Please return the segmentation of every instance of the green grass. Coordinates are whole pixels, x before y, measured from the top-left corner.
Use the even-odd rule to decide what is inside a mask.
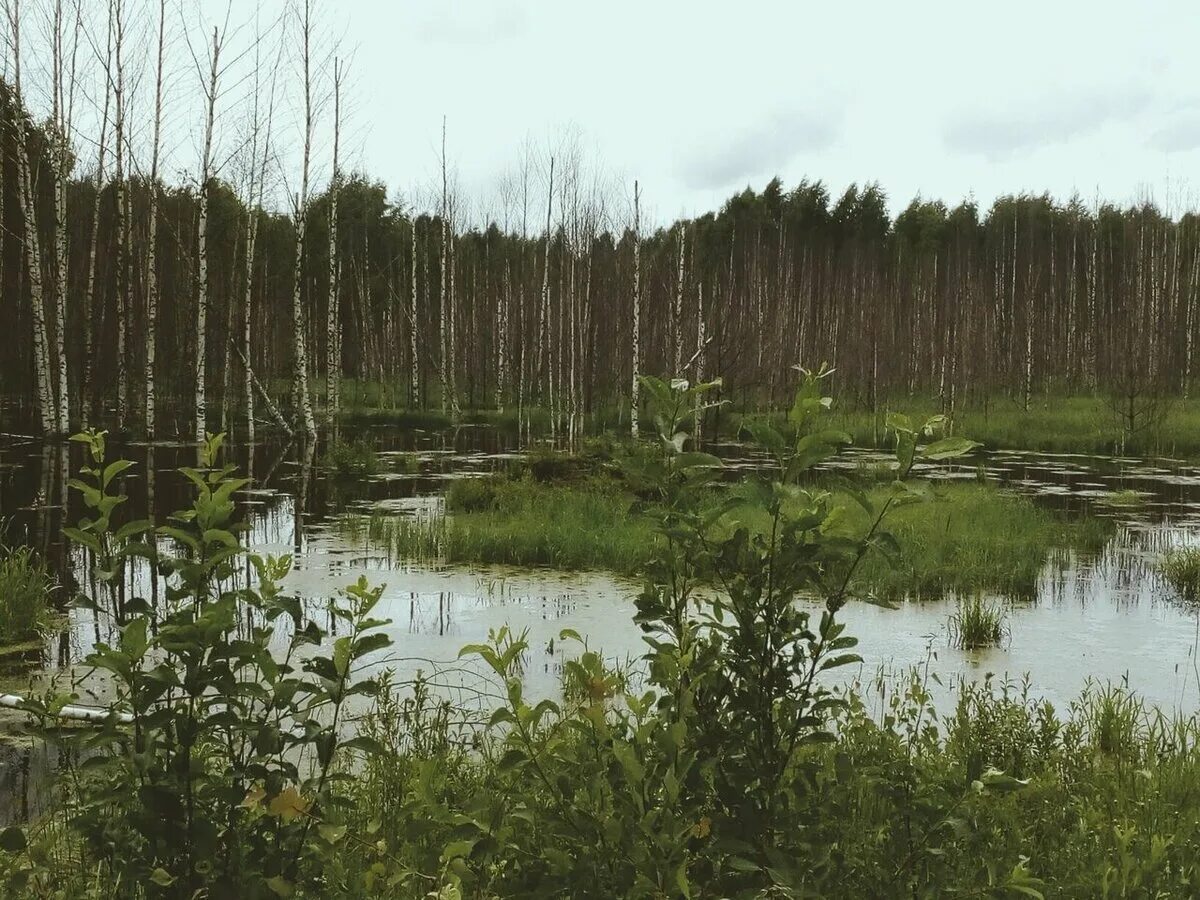
[[[1158,562],[1158,569],[1178,594],[1188,599],[1195,599],[1200,596],[1200,547],[1181,547],[1167,551]]]
[[[49,595],[53,583],[44,566],[29,547],[0,551],[0,637],[0,643],[4,645],[27,642],[39,638],[50,620]]]
[[[528,566],[541,565],[573,570],[598,569],[631,575],[641,568],[658,547],[658,540],[649,521],[629,513],[633,498],[595,483],[582,486],[548,485],[529,479],[486,478],[461,480],[453,484],[447,498],[448,517],[425,520],[376,515],[365,524],[368,538],[400,556],[422,558],[439,557],[450,563],[480,563]]]
[[[1177,399],[1168,402],[1163,420],[1129,435],[1124,434],[1121,421],[1107,398],[1088,396],[1035,396],[1026,412],[1018,401],[1000,398],[985,408],[970,405],[955,412],[955,432],[981,442],[986,448],[1071,453],[1159,456],[1184,458],[1200,456],[1200,399]],[[877,418],[870,411],[835,407],[832,424],[850,433],[856,445],[869,446],[883,443],[883,409]],[[915,420],[942,412],[937,399],[904,397],[881,407],[903,411]]]
[[[635,575],[660,546],[651,521],[631,511],[634,498],[613,478],[575,473],[570,483],[544,483],[533,477],[461,479],[452,484],[446,496],[446,519],[418,520],[389,516],[347,521],[346,529],[366,531],[370,538],[399,556],[442,559],[452,563],[496,563],[550,566],[567,569],[602,569]],[[897,507],[887,521],[900,546],[902,563],[896,568],[882,555],[868,556],[861,565],[856,587],[888,599],[986,591],[1017,595],[1032,594],[1043,565],[1056,548],[1094,552],[1112,535],[1113,523],[1104,519],[1063,520],[1022,496],[987,485],[952,484],[936,488],[933,501]],[[846,497],[840,527],[848,533],[861,533],[868,525],[865,512]],[[876,502],[883,502],[885,486],[871,491]]]
[[[867,556],[860,569],[859,586],[886,599],[942,597],[946,594],[985,591],[1026,597],[1034,592],[1039,573],[1052,553],[1068,549],[1086,553],[1098,551],[1112,535],[1114,523],[1100,518],[1065,519],[1040,506],[1027,497],[988,484],[955,483],[933,488],[933,500],[901,506],[890,512],[884,526],[896,537],[901,553],[897,566],[881,555]],[[851,528],[860,533],[866,525],[866,514],[859,507],[847,504],[845,512]],[[872,492],[876,505],[884,500],[884,487]]]
[[[378,474],[380,468],[379,461],[371,444],[363,439],[347,442],[339,440],[331,444],[322,456],[322,465],[338,476],[362,476]]]
[[[1003,642],[1006,632],[1006,616],[1004,608],[1001,603],[984,599],[981,595],[976,594],[958,599],[956,612],[949,617],[948,624],[952,644],[960,649],[975,649],[998,645]]]

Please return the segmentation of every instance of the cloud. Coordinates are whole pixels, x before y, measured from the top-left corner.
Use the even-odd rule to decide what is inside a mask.
[[[451,3],[439,4],[417,22],[417,33],[422,40],[457,45],[482,44],[519,37],[528,27],[528,18],[526,9],[511,2],[490,2],[486,3]]]
[[[950,149],[981,155],[993,161],[1003,160],[1023,151],[1066,142],[1095,132],[1111,122],[1133,119],[1143,112],[1151,98],[1149,91],[1134,85],[1113,89],[1067,90],[1042,94],[1011,109],[971,110],[961,114],[943,128],[943,142]]]
[[[1147,144],[1154,149],[1166,152],[1178,152],[1194,150],[1200,146],[1200,113],[1191,113],[1179,117],[1157,129],[1150,137]]]
[[[745,178],[767,174],[775,174],[801,152],[814,152],[826,149],[834,143],[841,130],[840,115],[828,110],[776,110],[747,127],[737,129],[735,135],[722,143],[708,144],[687,154],[682,163],[682,175],[686,186],[695,189],[722,188]]]

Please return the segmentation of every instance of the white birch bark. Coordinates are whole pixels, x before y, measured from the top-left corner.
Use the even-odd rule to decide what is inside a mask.
[[[419,400],[419,382],[420,372],[418,350],[418,312],[417,221],[417,216],[414,209],[411,219],[410,240],[410,310],[409,321],[411,375],[410,380],[410,408],[416,408]]]
[[[206,368],[207,310],[209,295],[208,260],[208,214],[212,159],[212,148],[219,65],[220,43],[218,30],[214,27],[213,32],[208,81],[205,91],[206,109],[204,139],[201,164],[198,221],[196,308],[196,350],[195,354],[194,439],[199,444],[205,440],[207,422],[206,395]]]
[[[155,377],[158,297],[157,248],[159,197],[158,172],[160,148],[164,59],[165,49],[165,0],[159,0],[159,23],[156,70],[154,115],[149,182],[149,213],[146,272],[146,292],[145,401],[145,425],[148,438],[153,441],[156,430],[156,388]]]
[[[21,17],[19,0],[11,0],[6,6],[9,23],[13,56],[13,84],[15,113],[13,123],[18,182],[17,197],[23,228],[22,240],[31,300],[36,386],[42,429],[47,434],[55,433],[58,421],[51,380],[48,340],[45,316],[42,258],[36,216],[36,208],[29,162],[23,113],[24,105],[21,87],[20,21]]]
[[[339,266],[337,242],[338,214],[338,198],[341,174],[339,166],[340,112],[340,97],[341,75],[340,62],[334,59],[334,84],[333,169],[329,192],[329,229],[326,361],[326,411],[328,424],[331,428],[335,425],[340,399],[340,347],[341,337],[338,287],[339,283]]]
[[[311,438],[316,436],[316,427],[308,387],[308,363],[305,333],[305,319],[302,298],[303,261],[308,197],[308,187],[313,125],[310,48],[311,34],[311,0],[305,0],[303,8],[302,39],[304,90],[304,103],[303,122],[304,126],[302,164],[300,187],[295,199],[294,221],[295,233],[295,251],[293,277],[293,397],[297,414],[302,420],[306,434]]]
[[[631,346],[632,368],[631,393],[631,436],[638,438],[639,428],[640,376],[640,316],[641,305],[640,264],[640,232],[639,185],[635,179],[634,190],[634,224],[633,231],[634,271],[633,300],[631,316]]]

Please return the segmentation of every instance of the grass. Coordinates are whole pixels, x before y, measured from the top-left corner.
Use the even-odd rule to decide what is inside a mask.
[[[974,405],[960,409],[955,416],[955,431],[980,442],[987,448],[1051,452],[1156,456],[1188,458],[1200,456],[1200,399],[1174,399],[1167,404],[1162,421],[1132,434],[1125,434],[1121,421],[1107,398],[1099,396],[1036,396],[1027,411],[1015,400],[999,399],[985,407]],[[833,424],[851,434],[856,445],[871,446],[883,443],[883,412],[877,418],[868,410],[843,409],[834,413]],[[891,405],[916,419],[941,412],[938,400],[927,398],[904,398]]]
[[[649,519],[630,510],[635,499],[614,479],[582,471],[560,460],[553,465],[566,467],[570,481],[545,483],[530,472],[521,477],[492,476],[454,481],[446,496],[447,517],[424,520],[388,516],[346,521],[346,529],[361,531],[396,555],[423,559],[438,558],[451,563],[494,563],[550,566],[567,569],[602,569],[634,575],[658,549],[658,538]],[[963,483],[937,487],[934,501],[898,507],[888,520],[900,546],[902,563],[897,567],[881,555],[867,556],[859,570],[858,589],[889,599],[939,597],[952,593],[986,591],[1018,595],[1032,594],[1045,561],[1058,548],[1089,552],[1099,549],[1112,533],[1113,522],[1101,519],[1064,520],[1019,495],[987,485]],[[847,497],[842,502],[841,526],[847,533],[860,533],[867,525],[865,513]],[[875,487],[872,496],[881,502],[886,488]]]
[[[365,525],[367,537],[398,555],[421,559],[440,558],[450,563],[463,562],[528,566],[541,565],[573,570],[598,569],[631,575],[640,569],[656,550],[659,541],[649,521],[630,514],[632,498],[598,483],[576,486],[542,484],[530,478],[511,479],[491,477],[480,479],[463,479],[453,484],[445,501],[451,514],[444,518],[418,519],[389,516],[373,516]],[[347,526],[362,529],[362,524]]]
[[[380,471],[379,461],[373,448],[369,442],[364,440],[357,440],[348,442],[339,440],[329,446],[322,458],[322,465],[336,475],[345,477],[374,475]]]
[[[1144,505],[1146,500],[1146,493],[1131,489],[1127,489],[1110,492],[1095,501],[1100,505],[1120,509],[1127,509],[1136,508]]]
[[[1086,553],[1098,551],[1111,536],[1115,526],[1111,521],[1099,518],[1065,519],[1034,503],[1030,498],[988,484],[956,483],[934,488],[934,500],[901,506],[891,512],[885,526],[895,536],[900,549],[900,562],[896,565],[881,555],[867,556],[860,569],[859,586],[889,600],[908,598],[938,598],[947,594],[985,591],[1018,596],[1033,595],[1042,568],[1054,551],[1071,550]],[[847,504],[846,516],[854,530],[859,531],[866,525],[866,514],[856,506]],[[876,503],[883,501],[883,487],[872,492]]]
[[[986,404],[965,405],[955,412],[954,431],[994,449],[1109,455],[1154,456],[1183,458],[1200,457],[1200,399],[1172,399],[1165,403],[1161,420],[1127,435],[1121,419],[1105,396],[1036,395],[1026,411],[1018,400],[1000,397]],[[937,398],[903,396],[891,402],[881,402],[878,414],[848,403],[835,403],[830,425],[851,434],[854,445],[868,447],[887,445],[884,424],[888,409],[903,412],[917,422],[943,411]],[[726,420],[731,433],[736,435],[746,419],[765,417],[778,424],[785,422],[782,411],[731,413]]]
[[[1177,593],[1187,599],[1197,599],[1200,595],[1200,547],[1182,547],[1168,550],[1159,561],[1158,569]]]
[[[957,610],[949,617],[948,621],[951,643],[960,649],[975,649],[1002,644],[1007,631],[1006,614],[1003,605],[998,602],[985,600],[979,593],[957,600]]]
[[[0,644],[7,645],[27,642],[39,638],[48,624],[50,616],[48,599],[53,583],[44,566],[29,547],[0,551],[0,637]]]

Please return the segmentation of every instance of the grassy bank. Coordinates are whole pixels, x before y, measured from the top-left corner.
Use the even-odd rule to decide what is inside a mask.
[[[1106,454],[1187,458],[1200,456],[1200,399],[1174,399],[1165,404],[1160,420],[1127,434],[1109,399],[1089,396],[1047,397],[1033,398],[1028,411],[1017,401],[1006,399],[998,400],[987,407],[966,406],[955,413],[955,433],[967,435],[991,449],[1009,449],[1067,453]],[[851,434],[856,445],[870,446],[882,442],[884,410],[876,417],[868,410],[844,409],[833,414],[831,423]],[[941,412],[940,404],[932,398],[904,398],[891,406],[899,407],[916,418]]]
[[[361,532],[399,557],[441,558],[448,562],[552,566],[569,569],[602,569],[624,574],[636,573],[660,548],[651,520],[633,510],[635,498],[615,480],[585,476],[571,483],[542,483],[531,477],[466,479],[454,483],[446,497],[447,516],[426,521],[386,516],[346,521],[343,527]],[[901,562],[895,567],[883,556],[868,556],[861,569],[859,587],[890,599],[982,590],[1021,595],[1031,593],[1045,560],[1056,550],[1096,551],[1111,534],[1112,523],[1103,519],[1065,520],[1016,494],[989,485],[953,484],[937,487],[933,501],[898,508],[888,523],[900,546]],[[848,534],[861,533],[869,523],[860,507],[843,494],[837,501],[844,509],[840,527]],[[881,502],[885,487],[874,488],[874,498]],[[749,515],[746,522],[755,528],[763,525]]]
[[[1122,689],[1089,685],[1069,708],[1056,713],[1017,687],[965,684],[955,709],[933,710],[918,676],[911,681],[856,693],[847,710],[836,715],[836,741],[804,749],[798,761],[814,787],[789,799],[804,830],[781,840],[772,872],[778,891],[744,896],[1049,898],[1192,897],[1200,876],[1200,817],[1189,811],[1200,794],[1200,718],[1163,715]],[[409,698],[379,709],[366,726],[389,750],[371,761],[356,785],[356,818],[383,825],[374,835],[402,857],[396,868],[436,872],[448,846],[469,848],[461,870],[478,897],[530,896],[550,883],[574,885],[573,896],[604,896],[584,887],[604,877],[588,867],[612,850],[604,843],[587,859],[568,859],[561,851],[560,836],[546,825],[557,811],[556,783],[579,784],[587,775],[569,766],[574,751],[560,748],[540,756],[541,767],[513,765],[500,742],[465,748],[432,703],[423,709]],[[679,843],[694,884],[715,877],[707,859],[741,840],[716,813],[700,816]],[[506,823],[500,847],[484,833],[453,824],[464,819]],[[335,882],[372,863],[371,855],[352,847]],[[587,746],[589,738],[565,733],[560,743]],[[595,813],[585,792],[575,815]],[[522,856],[526,838],[538,849],[529,863]],[[628,896],[681,896],[646,890]],[[553,883],[546,869],[568,872]],[[419,741],[411,738],[413,722],[422,726]]]

